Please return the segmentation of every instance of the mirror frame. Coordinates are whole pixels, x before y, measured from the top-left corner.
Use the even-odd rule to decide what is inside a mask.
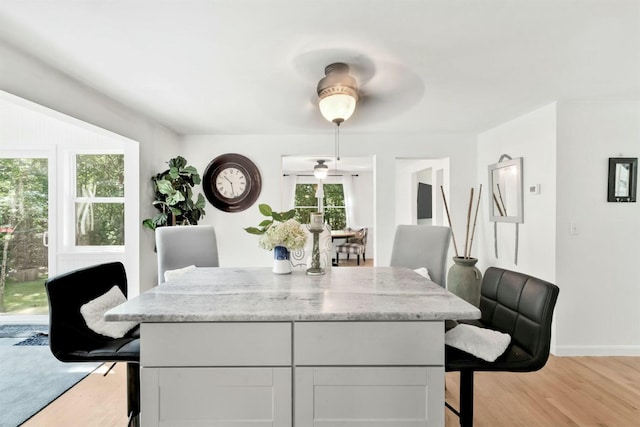
[[[489,213],[490,221],[494,222],[523,223],[523,161],[522,157],[500,162],[488,166],[489,182],[489,187],[491,192],[491,196],[489,196]],[[494,171],[504,168],[515,166],[517,170],[516,183],[517,198],[516,202],[517,210],[517,215],[506,216],[494,215],[494,211],[493,188],[494,188],[493,175]]]
[[[637,168],[638,158],[609,158],[608,185],[608,189],[607,202],[636,202],[637,178]],[[627,183],[627,196],[616,196],[616,192],[619,182],[616,178],[617,165],[627,165],[629,172]]]

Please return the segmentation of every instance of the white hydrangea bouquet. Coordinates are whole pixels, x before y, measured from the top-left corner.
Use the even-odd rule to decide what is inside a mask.
[[[270,206],[266,204],[260,204],[258,207],[261,214],[272,219],[265,219],[256,227],[248,227],[243,229],[251,234],[260,235],[259,246],[264,249],[271,250],[278,246],[283,246],[290,250],[297,250],[303,248],[307,239],[307,235],[298,221],[294,219],[295,213],[295,209],[285,212],[274,212]]]

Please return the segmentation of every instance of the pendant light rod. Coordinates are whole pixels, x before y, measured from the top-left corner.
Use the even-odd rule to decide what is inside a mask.
[[[339,133],[340,128],[340,124],[341,124],[343,120],[337,121],[337,120],[333,122],[336,123],[335,132],[335,149],[336,167],[337,169],[337,163],[340,159],[339,143],[340,141],[340,131]]]

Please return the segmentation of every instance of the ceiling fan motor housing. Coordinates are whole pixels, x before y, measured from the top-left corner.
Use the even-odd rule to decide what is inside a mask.
[[[334,63],[325,67],[325,76],[318,82],[317,89],[317,93],[320,99],[322,99],[328,96],[338,94],[343,94],[351,96],[357,101],[358,99],[358,85],[356,79],[349,74],[349,66],[344,63]]]

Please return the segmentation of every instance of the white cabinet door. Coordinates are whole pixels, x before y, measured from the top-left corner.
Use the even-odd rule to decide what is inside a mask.
[[[141,418],[142,426],[193,427],[197,426],[228,427],[291,427],[291,368],[141,368]]]
[[[310,367],[295,369],[295,427],[419,427],[444,425],[444,367]]]

